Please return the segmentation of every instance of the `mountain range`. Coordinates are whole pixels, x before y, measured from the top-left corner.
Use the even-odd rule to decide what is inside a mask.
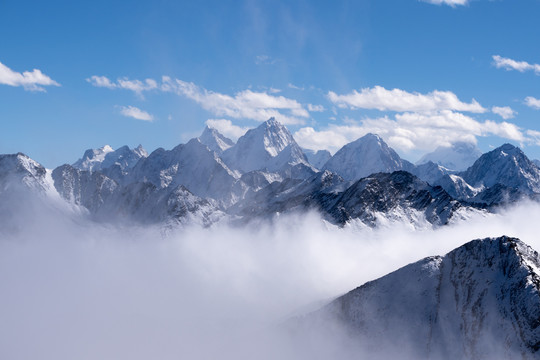
[[[116,150],[109,146],[87,150],[76,163],[62,165],[53,170],[48,170],[24,154],[0,155],[0,189],[5,192],[11,183],[23,184],[30,192],[55,193],[67,203],[94,219],[102,221],[133,221],[147,223],[183,224],[193,222],[207,226],[217,221],[249,221],[255,218],[269,218],[282,213],[301,211],[318,211],[327,222],[342,226],[350,222],[372,227],[398,221],[407,221],[419,226],[437,226],[464,219],[475,213],[486,214],[500,206],[523,198],[536,199],[540,191],[540,168],[517,147],[507,143],[479,157],[473,145],[457,144],[450,148],[438,149],[415,165],[403,159],[376,134],[368,134],[344,146],[332,156],[328,151],[308,151],[300,147],[286,127],[272,118],[241,136],[236,143],[211,128],[205,128],[201,136],[169,150],[160,148],[149,154],[140,145],[134,149],[124,146]],[[464,171],[461,166],[473,162]],[[436,154],[443,155],[437,162]]]

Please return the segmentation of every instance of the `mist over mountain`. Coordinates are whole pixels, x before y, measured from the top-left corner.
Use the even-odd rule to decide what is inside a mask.
[[[480,150],[475,144],[464,142],[455,142],[449,147],[439,147],[432,152],[424,155],[416,164],[419,165],[424,164],[430,161],[434,163],[442,166],[450,170],[459,171],[467,170],[482,154]]]

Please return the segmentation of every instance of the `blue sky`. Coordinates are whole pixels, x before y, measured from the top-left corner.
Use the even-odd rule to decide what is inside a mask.
[[[286,124],[302,147],[334,150],[368,132],[377,132],[404,157],[413,161],[437,146],[460,140],[476,142],[483,152],[508,141],[520,146],[531,158],[540,158],[540,64],[538,47],[540,0],[490,0],[256,1],[95,1],[89,2],[4,0],[0,2],[0,98],[0,153],[23,152],[48,167],[74,162],[88,148],[142,144],[148,150],[170,148],[200,134],[207,122],[233,139],[273,115]]]

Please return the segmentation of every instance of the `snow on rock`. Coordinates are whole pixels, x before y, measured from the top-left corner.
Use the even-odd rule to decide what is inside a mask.
[[[368,134],[344,146],[329,159],[321,170],[329,170],[336,173],[347,180],[357,180],[377,172],[391,172],[399,170],[411,171],[414,166],[407,161],[401,159],[398,154],[385,143],[378,135],[372,134]]]
[[[132,168],[137,163],[139,159],[147,157],[149,155],[141,145],[131,150],[128,146],[123,146],[115,151],[108,145],[105,146],[97,149],[92,149],[86,150],[82,158],[75,162],[72,166],[80,170],[96,171],[109,168],[116,165],[122,170]]]
[[[168,151],[161,148],[154,151],[146,158],[138,162],[128,175],[128,183],[141,182],[149,182],[160,188],[182,185],[194,194],[200,197],[206,197],[224,201],[226,203],[235,202],[238,192],[243,192],[243,186],[239,179],[239,174],[230,170],[217,154],[211,150],[198,139],[192,139],[186,144],[182,144]]]

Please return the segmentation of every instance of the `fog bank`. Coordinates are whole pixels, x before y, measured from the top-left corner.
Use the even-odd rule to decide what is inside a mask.
[[[349,342],[337,337],[314,353],[305,345],[297,346],[280,335],[280,324],[290,316],[314,309],[341,294],[409,263],[430,255],[441,255],[474,238],[507,235],[519,237],[534,248],[540,249],[535,223],[529,219],[540,218],[540,205],[525,202],[500,214],[472,219],[468,222],[432,230],[413,230],[407,225],[375,229],[338,228],[322,221],[316,213],[280,217],[271,223],[232,228],[222,224],[209,229],[193,228],[179,229],[165,233],[160,228],[119,227],[105,226],[85,221],[82,217],[71,218],[64,213],[33,211],[31,220],[22,213],[13,215],[1,222],[0,265],[0,357],[4,359],[223,359],[346,357],[352,352]]]

